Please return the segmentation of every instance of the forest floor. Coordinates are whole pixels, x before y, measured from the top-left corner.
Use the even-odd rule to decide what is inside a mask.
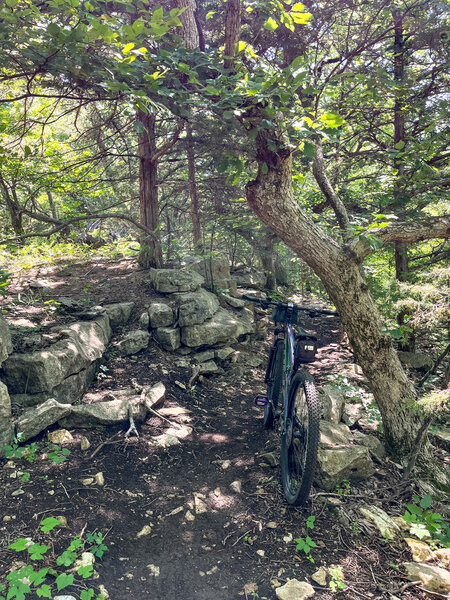
[[[167,420],[191,426],[193,433],[179,444],[164,449],[151,442],[171,425],[154,415],[138,426],[139,436],[124,437],[129,424],[102,429],[71,430],[74,440],[64,446],[71,450],[67,462],[52,464],[45,452],[46,433],[36,438],[39,448],[35,462],[18,460],[0,467],[0,580],[23,555],[7,547],[20,537],[52,546],[38,566],[50,565],[75,536],[101,532],[108,549],[95,565],[99,578],[62,591],[79,597],[84,586],[107,591],[111,600],[150,598],[192,600],[275,599],[275,586],[294,578],[311,582],[316,591],[315,598],[343,600],[389,598],[395,596],[404,600],[429,597],[417,587],[407,586],[401,563],[411,558],[404,541],[385,540],[361,523],[358,507],[364,504],[381,506],[391,515],[401,515],[414,490],[400,486],[399,469],[390,461],[379,463],[372,479],[343,486],[328,495],[315,488],[306,507],[293,509],[286,504],[281,490],[279,466],[269,467],[260,456],[267,452],[278,452],[278,434],[263,429],[261,409],[253,406],[254,395],[264,392],[264,366],[248,369],[240,381],[226,374],[206,379],[190,391],[181,389],[174,381],[186,382],[187,371],[174,366],[174,357],[152,341],[147,349],[131,357],[111,359],[89,391],[101,393],[130,386],[131,378],[146,386],[162,381],[167,389],[163,412]],[[126,329],[136,329],[139,317],[154,295],[146,281],[149,275],[130,261],[109,261],[101,257],[84,263],[66,261],[17,273],[4,305],[6,319],[17,328],[45,327],[55,323],[51,300],[65,295],[90,305],[133,300],[136,304]],[[313,370],[320,383],[353,361],[349,350],[340,344],[340,331],[328,328],[327,319],[314,321],[322,347]],[[341,567],[345,589],[322,587],[310,578],[320,566]],[[37,276],[49,282],[52,292],[43,298],[27,286],[27,281]],[[66,525],[44,534],[39,526],[43,518],[64,516]],[[296,539],[309,535],[315,544],[308,557],[296,548]],[[268,343],[251,341],[245,348],[266,360]],[[85,484],[99,472],[103,473],[104,485]],[[80,450],[81,435],[89,439],[90,449]],[[309,515],[316,516],[313,529],[305,527]]]

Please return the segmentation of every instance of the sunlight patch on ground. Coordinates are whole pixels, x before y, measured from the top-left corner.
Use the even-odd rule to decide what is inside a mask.
[[[215,433],[204,433],[199,436],[200,441],[207,442],[212,442],[217,444],[228,443],[231,441],[228,435]]]

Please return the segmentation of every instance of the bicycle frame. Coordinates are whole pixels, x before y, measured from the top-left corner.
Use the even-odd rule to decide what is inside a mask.
[[[294,373],[295,336],[294,335],[293,325],[289,323],[284,325],[284,358],[283,388],[282,407],[283,420],[282,429],[282,435],[286,434],[286,429],[288,405],[288,396],[290,381]]]

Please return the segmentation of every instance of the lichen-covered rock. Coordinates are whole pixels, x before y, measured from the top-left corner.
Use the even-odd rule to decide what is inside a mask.
[[[212,318],[200,324],[182,327],[181,332],[181,339],[184,345],[191,347],[212,346],[218,343],[224,343],[235,339],[244,334],[252,332],[254,326],[250,322],[241,320],[235,315],[221,308],[219,308]]]
[[[340,423],[334,423],[322,420],[320,423],[320,443],[322,447],[330,447],[349,444],[352,439],[352,433],[347,425]]]
[[[12,353],[13,348],[11,340],[11,335],[7,323],[1,315],[0,317],[0,365],[7,359],[8,355]]]
[[[176,300],[179,307],[178,314],[178,322],[180,327],[199,324],[212,317],[217,311],[219,307],[219,302],[217,296],[209,292],[202,287],[197,292],[185,293],[176,296]]]
[[[315,590],[310,584],[305,581],[301,582],[296,579],[291,579],[284,585],[280,587],[276,588],[275,592],[278,600],[305,600],[311,598],[315,595]]]
[[[238,287],[251,288],[255,288],[259,289],[264,287],[266,283],[266,275],[262,272],[255,271],[249,268],[244,268],[239,270],[233,271],[231,274],[231,278],[235,280]]]
[[[173,351],[177,349],[181,345],[180,338],[180,328],[160,327],[155,330],[155,335],[157,340],[165,350],[169,351]]]
[[[134,302],[122,302],[104,306],[104,312],[108,317],[112,328],[115,328],[120,325],[124,325],[128,320],[131,314],[132,310],[134,306]]]
[[[228,257],[222,256],[218,256],[214,257],[208,257],[192,264],[190,268],[202,275],[207,284],[213,284],[219,280],[226,280],[230,278],[230,274],[229,261]]]
[[[108,316],[105,314],[91,321],[80,321],[64,328],[59,328],[62,339],[42,350],[25,354],[12,354],[3,365],[4,380],[11,394],[30,394],[44,392],[50,392],[66,378],[87,368],[93,362],[102,356],[111,335]]]
[[[161,327],[168,327],[172,325],[174,321],[174,317],[172,308],[166,304],[162,303],[154,303],[150,305],[148,310],[150,321],[150,325],[153,329]]]
[[[60,404],[54,399],[50,399],[37,407],[26,410],[18,419],[16,425],[17,436],[22,442],[34,437],[54,423],[68,415],[72,409],[71,405]]]
[[[355,431],[353,434],[353,438],[356,443],[363,446],[367,447],[371,453],[373,455],[380,460],[384,459],[386,456],[386,452],[385,448],[380,440],[376,436],[372,435],[365,434],[359,431]]]
[[[13,433],[13,429],[11,415],[11,401],[6,386],[0,381],[0,456],[2,456],[3,448],[5,445],[10,444]]]
[[[109,425],[129,420],[129,406],[131,406],[133,417],[135,421],[142,421],[145,417],[147,411],[145,404],[139,396],[132,397],[126,395],[114,400],[84,405],[79,405],[70,407],[71,413],[63,420],[66,427],[88,426]]]
[[[345,402],[345,398],[342,391],[330,385],[324,385],[321,391],[322,417],[325,421],[330,421],[334,423],[339,423],[342,418]]]
[[[323,447],[320,445],[318,452],[318,456],[315,480],[318,486],[327,491],[334,490],[337,484],[344,480],[361,479],[367,478],[373,475],[375,469],[367,448],[360,446],[350,446]]]
[[[225,303],[234,308],[241,308],[245,307],[246,303],[245,301],[239,298],[235,298],[231,296],[224,293],[223,292],[220,296],[220,297]]]
[[[369,506],[365,507],[359,507],[360,513],[374,525],[378,530],[381,536],[393,539],[398,536],[401,532],[399,525],[382,509],[376,506]]]
[[[119,356],[127,356],[135,354],[148,346],[150,335],[147,331],[140,330],[136,330],[130,332],[113,347],[113,350],[117,352]]]
[[[157,292],[166,293],[190,292],[198,289],[204,282],[204,278],[199,274],[194,271],[165,269],[152,269],[150,271],[150,281]]]
[[[404,566],[408,573],[408,579],[411,581],[422,581],[423,587],[432,592],[443,594],[450,592],[450,571],[438,566],[412,562],[413,563],[405,563]]]

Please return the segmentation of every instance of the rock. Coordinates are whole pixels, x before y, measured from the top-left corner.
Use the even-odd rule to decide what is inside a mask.
[[[78,571],[78,569],[85,567],[94,565],[95,561],[95,555],[90,552],[82,552],[81,557],[75,561],[74,566],[68,571],[70,572],[74,572]]]
[[[70,595],[59,595],[54,597],[54,600],[76,600],[76,598],[74,596]]]
[[[179,307],[178,314],[178,322],[180,327],[199,324],[203,323],[207,319],[211,318],[217,311],[219,307],[219,302],[217,296],[202,288],[195,292],[180,294],[176,294],[176,300]]]
[[[271,452],[260,455],[259,456],[259,457],[272,467],[275,467],[279,465],[279,461],[278,458],[275,453]]]
[[[236,493],[241,493],[242,489],[242,482],[239,480],[235,480],[230,484],[230,488]]]
[[[317,583],[318,585],[325,586],[327,585],[328,570],[326,567],[322,566],[311,576],[311,579]]]
[[[367,417],[367,412],[363,404],[359,403],[354,404],[346,403],[344,409],[342,418],[344,422],[350,426],[352,426],[359,421]]]
[[[147,331],[140,330],[136,330],[130,332],[112,348],[117,352],[119,356],[127,356],[135,354],[148,346],[150,335]]]
[[[109,320],[105,314],[93,321],[79,321],[65,328],[57,328],[62,338],[47,348],[42,350],[25,354],[12,354],[3,365],[4,378],[10,392],[17,394],[30,394],[42,392],[50,392],[66,378],[87,368],[93,362],[102,356],[111,335]]]
[[[0,381],[0,456],[4,455],[3,447],[10,444],[13,434],[13,429],[11,409],[11,402],[7,387]]]
[[[159,382],[150,388],[145,390],[145,395],[144,402],[145,406],[148,410],[157,406],[163,402],[165,398],[166,390],[165,385],[161,382]]]
[[[345,445],[350,443],[352,439],[352,434],[348,426],[341,423],[334,423],[322,420],[320,423],[320,442],[321,446],[333,447],[339,445]]]
[[[230,279],[230,274],[229,261],[228,257],[222,256],[215,256],[206,258],[192,264],[190,268],[201,275],[208,285],[217,284],[218,281]]]
[[[305,582],[301,582],[296,579],[291,579],[284,585],[275,589],[276,595],[278,600],[305,600],[311,598],[315,595],[315,590],[309,583]]]
[[[424,542],[416,539],[410,538],[403,538],[411,550],[412,556],[414,562],[418,562],[425,561],[431,558],[433,555],[429,546]]]
[[[203,352],[197,353],[193,356],[193,358],[196,362],[201,363],[213,360],[215,356],[215,354],[214,350],[208,350]]]
[[[117,303],[109,305],[105,305],[103,309],[105,313],[108,317],[112,328],[115,328],[121,325],[126,324],[131,314],[132,310],[134,306],[134,302],[124,302],[122,303]]]
[[[157,340],[165,350],[169,351],[173,351],[177,349],[181,345],[180,336],[180,328],[160,327],[155,330],[155,336]]]
[[[55,444],[61,444],[72,441],[74,439],[71,433],[66,429],[59,429],[48,433],[48,440]]]
[[[223,369],[218,366],[215,362],[211,360],[200,364],[200,374],[206,375],[221,374],[223,373]]]
[[[372,455],[381,460],[386,457],[386,451],[382,443],[376,436],[372,435],[365,434],[359,431],[355,431],[352,436],[354,441],[358,444],[367,447]]]
[[[73,408],[69,405],[59,403],[54,399],[49,399],[41,405],[35,408],[28,409],[21,415],[17,421],[16,426],[17,435],[19,436],[22,442],[34,437],[54,423],[68,415]]]
[[[71,411],[66,414],[65,424],[69,427],[108,425],[120,422],[125,422],[129,420],[128,407],[131,403],[133,417],[136,422],[143,421],[146,415],[147,410],[139,395],[134,397],[127,396],[114,400],[70,407]]]
[[[171,326],[174,322],[174,316],[172,308],[166,304],[158,302],[159,303],[152,303],[148,310],[150,322],[150,326],[154,329],[160,327],[167,327]]]
[[[87,450],[91,446],[90,442],[87,437],[83,436],[81,438],[80,446],[83,451]]]
[[[446,547],[448,548],[440,548],[434,551],[433,554],[434,558],[435,558],[441,562],[442,562],[445,567],[450,567],[450,548]]]
[[[147,331],[149,327],[150,321],[149,313],[147,312],[143,312],[145,313],[142,313],[139,319],[139,329],[141,329],[145,331]]]
[[[321,444],[319,448],[315,482],[322,488],[327,491],[333,490],[337,484],[344,480],[361,479],[367,478],[374,474],[375,469],[367,448],[356,446],[347,446],[325,447]]]
[[[322,405],[322,419],[335,423],[339,423],[342,418],[345,402],[344,392],[330,385],[324,385],[321,391],[320,398]]]
[[[219,308],[212,318],[207,320],[201,324],[182,327],[181,332],[181,339],[184,345],[190,347],[211,346],[221,342],[227,342],[252,331],[252,324],[239,319],[233,314],[221,308]]]
[[[428,434],[433,444],[442,448],[448,452],[450,452],[450,429],[444,426],[440,426],[438,431],[429,432]]]
[[[110,597],[109,593],[103,584],[100,584],[99,587],[99,593],[103,596],[104,600],[109,600],[110,598]]]
[[[369,507],[359,507],[360,513],[373,524],[379,531],[382,537],[387,537],[390,539],[394,539],[401,533],[400,528],[396,522],[382,509],[374,505]]]
[[[399,358],[402,363],[412,368],[421,370],[426,371],[433,367],[434,363],[433,359],[425,354],[409,352],[399,351],[397,353]]]
[[[426,589],[432,592],[443,594],[450,592],[450,572],[446,569],[437,566],[420,563],[413,563],[405,563],[404,566],[409,574],[407,576],[410,581],[416,581],[420,580]]]
[[[204,278],[199,274],[194,271],[165,269],[152,269],[150,271],[150,280],[155,290],[159,292],[166,293],[189,292],[197,290],[204,282]]]
[[[244,268],[237,271],[232,271],[231,278],[235,280],[238,287],[251,288],[264,288],[266,281],[266,275],[262,272],[255,271],[249,268]]]
[[[239,298],[235,298],[226,294],[222,293],[219,297],[224,300],[226,304],[227,304],[233,308],[244,308],[246,304],[247,303],[243,300]]]
[[[253,367],[259,367],[263,363],[263,359],[255,355],[254,353],[240,351],[233,354],[233,361]]]
[[[229,347],[224,347],[226,348],[221,348],[215,351],[215,358],[216,358],[221,361],[224,361],[230,357],[235,351],[233,348]]]
[[[105,482],[103,472],[99,472],[94,476],[95,482],[96,484],[100,486],[103,486]]]

